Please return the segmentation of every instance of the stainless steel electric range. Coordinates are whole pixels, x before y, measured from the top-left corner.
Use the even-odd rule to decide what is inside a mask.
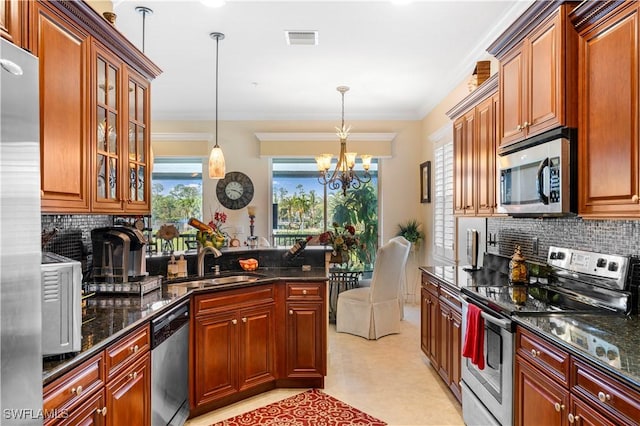
[[[508,257],[485,254],[482,270],[469,273],[468,285],[461,287],[463,303],[462,336],[466,334],[468,304],[474,304],[481,309],[484,322],[484,369],[480,369],[467,358],[462,359],[462,393],[463,417],[466,425],[491,425],[508,426],[513,424],[514,325],[511,315],[528,316],[545,316],[561,318],[558,314],[569,313],[573,314],[592,313],[607,315],[626,315],[637,308],[637,294],[638,282],[631,282],[640,274],[629,272],[633,269],[640,269],[638,259],[626,256],[611,255],[550,246],[546,265],[530,265],[531,278],[526,290],[526,301],[522,304],[514,303],[514,287],[508,284]]]

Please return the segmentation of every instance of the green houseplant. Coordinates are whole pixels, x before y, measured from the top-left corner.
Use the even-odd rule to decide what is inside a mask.
[[[418,248],[421,242],[424,238],[424,233],[421,228],[421,224],[415,219],[412,219],[398,225],[398,229],[397,236],[402,236],[410,242],[417,248]]]

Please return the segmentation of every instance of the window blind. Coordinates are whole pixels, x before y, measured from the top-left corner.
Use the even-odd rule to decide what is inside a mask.
[[[453,262],[455,259],[454,251],[455,231],[455,222],[453,212],[453,199],[454,195],[453,178],[453,143],[450,142],[435,149],[434,158],[434,250],[434,256],[446,259]]]

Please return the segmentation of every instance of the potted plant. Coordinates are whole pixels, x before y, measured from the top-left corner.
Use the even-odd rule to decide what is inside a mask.
[[[398,227],[399,229],[396,235],[398,236],[402,236],[410,242],[417,248],[419,247],[420,243],[424,238],[424,233],[421,228],[421,224],[415,219],[411,219],[404,223],[399,224]]]

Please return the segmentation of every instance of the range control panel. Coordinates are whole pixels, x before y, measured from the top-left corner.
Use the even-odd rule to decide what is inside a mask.
[[[579,274],[585,274],[608,281],[612,281],[617,288],[621,290],[624,289],[627,276],[629,258],[624,256],[612,255],[550,246],[547,261],[549,265]]]

